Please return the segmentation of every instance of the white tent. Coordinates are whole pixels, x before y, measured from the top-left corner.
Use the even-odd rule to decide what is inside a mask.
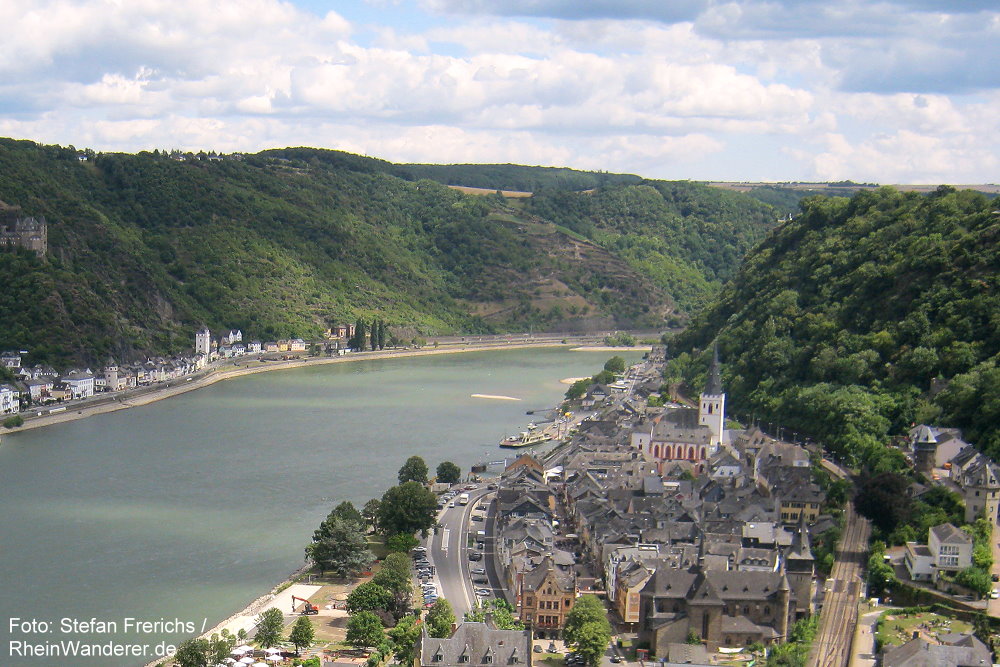
[[[243,645],[233,649],[230,653],[234,655],[238,654],[241,655],[253,650],[251,646],[247,645]]]

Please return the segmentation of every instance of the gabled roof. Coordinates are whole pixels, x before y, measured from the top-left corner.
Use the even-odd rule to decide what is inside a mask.
[[[451,638],[440,639],[430,637],[424,626],[419,642],[420,663],[429,667],[436,665],[443,667],[479,667],[483,665],[491,665],[495,667],[508,667],[512,665],[530,665],[531,657],[531,644],[530,631],[522,630],[499,630],[484,622],[464,622],[457,627]]]
[[[971,536],[949,523],[945,523],[930,528],[929,530],[941,544],[972,544],[973,541]]]

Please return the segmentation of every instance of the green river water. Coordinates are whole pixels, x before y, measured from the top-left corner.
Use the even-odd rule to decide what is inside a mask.
[[[559,379],[594,374],[612,353],[551,348],[481,352],[327,365],[237,378],[147,406],[17,434],[3,434],[0,446],[0,636],[0,665],[140,665],[153,658],[18,658],[18,642],[51,644],[66,640],[144,645],[151,653],[161,641],[176,644],[190,636],[187,632],[126,633],[123,619],[182,621],[207,629],[268,590],[303,563],[303,549],[317,524],[336,503],[346,499],[359,506],[394,483],[398,467],[411,455],[422,455],[432,470],[443,460],[452,460],[466,472],[471,464],[511,456],[496,443],[529,423],[525,410],[547,408],[557,403],[566,389]],[[117,621],[116,632],[96,635],[61,625],[64,621]],[[471,398],[474,393],[517,397],[519,401]],[[622,355],[634,362],[640,354]]]

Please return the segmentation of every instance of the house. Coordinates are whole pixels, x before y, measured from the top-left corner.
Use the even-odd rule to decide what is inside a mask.
[[[431,638],[424,625],[418,642],[414,667],[482,667],[486,666],[507,667],[532,667],[532,643],[530,630],[497,630],[488,615],[486,622],[465,622],[458,625],[450,638]]]
[[[948,522],[928,529],[928,544],[924,545],[909,541],[905,544],[904,564],[912,581],[935,582],[941,571],[956,572],[971,566],[972,560],[973,540],[968,534]]]
[[[299,338],[289,340],[289,350],[294,352],[295,351],[306,351],[306,344],[304,340]]]
[[[232,345],[243,340],[243,335],[241,330],[231,330],[222,336],[222,345]]]
[[[21,356],[19,352],[15,351],[7,351],[0,354],[0,365],[6,368],[15,369],[21,367]]]
[[[18,397],[18,393],[14,387],[8,384],[0,384],[0,415],[14,414],[19,411],[20,407]]]
[[[928,475],[932,474],[933,469],[943,467],[968,445],[961,439],[961,433],[958,429],[934,427],[927,425],[918,425],[910,430],[908,437],[913,454],[914,464],[917,471]]]
[[[973,635],[963,635],[952,643],[933,644],[922,638],[917,637],[900,646],[891,648],[883,652],[882,667],[987,667],[993,663],[990,649]]]
[[[928,532],[928,547],[936,562],[937,569],[954,572],[959,571],[971,566],[972,562],[973,540],[971,536],[949,523],[945,523],[930,528]]]
[[[62,377],[60,381],[65,387],[70,399],[74,400],[89,397],[94,395],[94,376],[88,373],[78,372],[74,372]]]
[[[987,457],[980,455],[968,466],[960,476],[959,481],[966,507],[966,523],[972,523],[982,515],[992,522],[997,521],[1000,504],[1000,467]]]
[[[261,353],[262,349],[262,344],[260,340],[255,340],[250,342],[247,346],[247,354],[257,354]]]
[[[269,341],[264,344],[264,351],[269,353],[281,351],[280,350],[278,343],[273,341]]]
[[[521,579],[516,593],[519,618],[527,627],[532,628],[538,638],[557,638],[565,624],[566,615],[572,607],[578,594],[575,571],[571,565],[565,566],[557,565],[551,556],[547,555],[534,569],[521,575]]]

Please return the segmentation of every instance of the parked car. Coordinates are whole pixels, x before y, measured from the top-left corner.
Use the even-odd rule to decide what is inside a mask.
[[[490,596],[492,593],[492,591],[488,589],[476,589],[475,593],[476,593],[477,596],[486,597]]]
[[[485,575],[487,571],[483,568],[475,568],[470,570],[471,574],[481,575]]]
[[[483,554],[480,552],[474,551],[469,552],[469,561],[477,561],[482,560]]]
[[[471,516],[471,520],[474,521],[481,522],[485,519],[483,515],[478,514],[474,514]]]

